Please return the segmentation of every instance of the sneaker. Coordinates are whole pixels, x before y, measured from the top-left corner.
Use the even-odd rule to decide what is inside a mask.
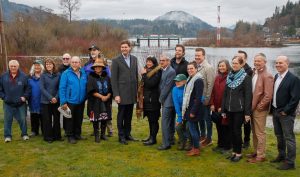
[[[71,111],[68,106],[66,110],[62,109],[61,105],[58,109],[58,110],[64,117],[68,118],[72,118]]]
[[[24,141],[29,140],[29,136],[25,135],[22,137]]]
[[[6,137],[5,139],[5,143],[11,142],[12,141],[11,137]]]

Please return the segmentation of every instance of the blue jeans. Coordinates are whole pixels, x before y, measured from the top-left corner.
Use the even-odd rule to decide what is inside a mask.
[[[277,146],[279,154],[280,157],[285,158],[288,164],[293,164],[295,163],[296,153],[296,144],[295,135],[293,130],[294,128],[294,124],[295,116],[288,115],[286,116],[282,116],[277,110],[273,110],[273,120],[274,130],[277,140]]]
[[[161,122],[162,128],[162,145],[166,147],[171,145],[171,142],[173,139],[175,131],[173,133],[173,130],[175,130],[175,124],[174,126],[175,118],[175,111],[174,107],[162,107],[162,118]]]
[[[4,137],[12,137],[11,130],[13,119],[14,118],[16,119],[19,124],[21,131],[21,136],[27,135],[26,115],[26,104],[21,105],[23,106],[15,107],[11,106],[5,103],[3,103],[4,115]]]
[[[207,139],[211,140],[212,138],[212,121],[210,115],[210,107],[208,106],[203,106],[203,118],[199,120],[200,129],[200,133],[201,137],[205,137],[206,135]]]
[[[200,147],[199,140],[200,137],[199,132],[198,122],[189,121],[187,122],[191,137],[192,140],[192,144],[194,148],[198,148]]]

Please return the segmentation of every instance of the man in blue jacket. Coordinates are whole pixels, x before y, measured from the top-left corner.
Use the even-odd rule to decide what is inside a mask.
[[[11,142],[12,138],[11,129],[13,120],[13,116],[18,121],[21,131],[21,135],[24,141],[29,139],[27,134],[26,115],[26,100],[28,100],[30,92],[30,87],[28,84],[28,78],[23,72],[19,70],[19,63],[15,60],[10,60],[9,63],[9,71],[5,72],[0,78],[0,98],[4,101],[3,105],[4,111],[4,134],[5,142]]]
[[[77,143],[76,139],[77,140],[87,139],[81,136],[81,128],[83,119],[83,115],[86,96],[86,92],[87,76],[85,72],[81,67],[81,62],[78,56],[73,56],[70,63],[71,67],[69,68],[62,74],[59,86],[59,92],[60,104],[63,110],[67,110],[68,108],[71,110],[72,118],[65,118],[65,124],[66,122],[65,128],[69,143],[73,144]]]

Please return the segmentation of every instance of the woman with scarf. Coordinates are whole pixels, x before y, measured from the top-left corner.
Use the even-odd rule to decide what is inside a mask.
[[[184,89],[184,95],[182,107],[182,114],[187,121],[189,131],[191,136],[192,142],[192,150],[188,151],[186,155],[191,156],[196,156],[200,154],[200,149],[199,151],[200,146],[199,141],[200,137],[198,124],[199,120],[203,118],[203,107],[202,98],[204,85],[201,74],[197,71],[197,63],[194,61],[187,64],[187,71],[189,75],[186,85]]]
[[[111,119],[111,100],[112,92],[110,79],[107,75],[107,74],[104,70],[105,66],[103,58],[97,58],[91,68],[95,71],[89,74],[87,86],[87,93],[88,99],[87,112],[89,116],[90,121],[93,122],[93,125],[95,140],[96,143],[100,143],[100,138],[106,141],[105,132],[107,120]],[[99,134],[99,125],[100,123],[101,131],[101,137]]]
[[[222,117],[227,117],[229,120],[229,127],[231,131],[231,135],[233,150],[232,155],[226,158],[234,162],[239,162],[242,158],[242,152],[241,154],[242,144],[241,127],[243,122],[246,121],[246,122],[250,121],[252,101],[252,80],[247,74],[243,68],[243,60],[240,56],[235,56],[232,60],[232,71],[228,75],[226,82],[226,85],[223,97],[222,104]]]
[[[149,129],[150,133],[149,137],[145,140],[144,140],[143,144],[147,146],[150,145],[156,144],[156,137],[159,129],[159,125],[158,121],[160,116],[160,108],[161,106],[159,102],[159,85],[161,77],[161,69],[159,65],[158,64],[157,59],[153,56],[148,56],[146,60],[146,66],[141,70],[142,77],[141,84],[144,86],[141,94],[139,90],[139,95],[144,95],[141,97],[139,97],[139,103],[142,101],[143,115],[144,117],[148,117]]]
[[[226,124],[228,119],[226,118],[221,119],[221,107],[223,95],[225,88],[227,76],[231,69],[230,65],[228,60],[220,60],[218,64],[218,73],[216,77],[211,95],[210,104],[211,116],[214,121],[213,117],[217,118],[215,120],[218,137],[217,147],[213,148],[213,151],[224,153],[225,153],[231,149],[231,136],[229,126]]]

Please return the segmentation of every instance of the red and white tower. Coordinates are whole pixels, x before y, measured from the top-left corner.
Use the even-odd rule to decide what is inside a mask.
[[[221,44],[221,32],[220,17],[220,6],[218,6],[218,10],[217,15],[218,16],[217,19],[217,42],[216,40],[217,44],[215,44],[219,47]]]

